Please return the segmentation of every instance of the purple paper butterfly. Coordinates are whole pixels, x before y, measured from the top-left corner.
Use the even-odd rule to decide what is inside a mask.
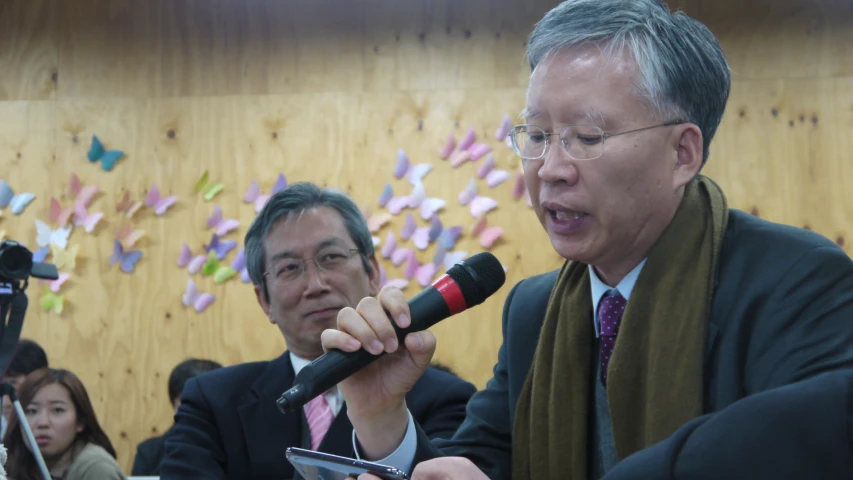
[[[114,250],[112,255],[109,260],[111,265],[115,265],[116,263],[120,263],[122,271],[126,273],[132,273],[137,262],[141,259],[143,255],[141,251],[131,251],[125,252],[119,240],[114,239]]]

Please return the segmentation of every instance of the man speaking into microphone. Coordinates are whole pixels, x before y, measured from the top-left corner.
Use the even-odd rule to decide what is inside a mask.
[[[429,331],[413,332],[382,357],[338,384],[346,396],[361,458],[412,472],[412,480],[551,479],[585,480],[849,479],[853,464],[853,262],[838,245],[813,232],[769,222],[728,207],[723,190],[700,173],[729,98],[730,70],[722,48],[704,25],[658,0],[565,0],[537,23],[526,45],[531,72],[522,122],[509,132],[533,206],[554,248],[566,261],[561,270],[523,280],[506,296],[502,341],[492,379],[469,402],[466,420],[451,440],[429,441],[407,411],[406,393],[429,363],[437,341]],[[411,320],[406,300],[400,290],[384,289],[378,297],[340,311],[337,329],[323,332],[323,347],[345,351],[396,338],[391,322],[406,328]],[[726,162],[748,161],[751,151],[728,147]]]
[[[284,479],[296,477],[293,468],[284,455],[288,447],[299,447],[353,458],[352,429],[342,393],[334,386],[296,411],[282,414],[275,403],[291,387],[301,369],[323,354],[320,337],[325,329],[334,328],[339,310],[356,307],[363,298],[379,294],[379,269],[367,224],[356,204],[346,195],[308,183],[297,183],[272,195],[245,235],[245,257],[257,300],[270,323],[277,326],[285,340],[288,350],[274,361],[243,364],[214,371],[191,380],[185,385],[174,425],[165,441],[166,454],[161,467],[162,479]],[[476,390],[473,385],[447,373],[431,368],[407,389],[406,398],[413,420],[418,422],[430,438],[449,438],[464,420],[466,403]],[[373,354],[394,346],[390,344],[366,346]]]

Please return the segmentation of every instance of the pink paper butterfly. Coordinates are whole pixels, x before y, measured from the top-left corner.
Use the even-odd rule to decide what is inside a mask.
[[[457,168],[466,162],[471,161],[472,157],[471,153],[467,150],[457,150],[452,153],[449,158],[450,163],[452,168]]]
[[[179,255],[177,263],[180,268],[188,267],[189,274],[195,274],[199,272],[206,261],[208,257],[207,254],[202,254],[194,256],[189,246],[185,243],[183,243]]]
[[[515,178],[515,182],[512,191],[512,195],[515,200],[518,200],[524,197],[527,205],[532,207],[532,202],[528,191],[524,179],[523,173],[517,171]]]
[[[471,146],[468,150],[471,156],[471,161],[477,161],[478,159],[491,152],[491,147],[485,144],[478,143]]]
[[[72,173],[70,178],[68,190],[71,196],[75,198],[75,200],[83,203],[84,207],[88,207],[91,203],[99,191],[99,187],[91,185],[83,187],[81,182],[77,175]]]
[[[452,132],[448,137],[444,145],[440,151],[440,157],[444,160],[448,159],[451,154],[454,150],[456,146],[456,140]]]
[[[55,197],[51,197],[50,202],[50,206],[48,216],[48,220],[60,227],[64,227],[68,225],[69,220],[74,212],[74,207],[63,208],[59,202]]]
[[[406,176],[411,184],[415,184],[421,182],[426,175],[431,171],[432,167],[431,165],[424,163],[412,166],[406,153],[401,149],[399,149],[395,168],[393,173],[395,178],[400,179]]]
[[[212,228],[216,228],[216,235],[223,236],[239,227],[240,223],[238,220],[232,219],[224,219],[222,211],[219,205],[217,203],[210,217],[207,219],[206,224],[208,229]]]
[[[509,133],[512,128],[512,124],[511,119],[509,115],[505,115],[501,124],[496,131],[495,135],[495,139],[499,141],[503,141],[507,138]]]
[[[162,216],[166,212],[168,208],[175,204],[178,200],[177,196],[161,197],[160,191],[156,184],[153,184],[144,202],[148,206],[154,208],[157,215]]]
[[[488,156],[482,165],[477,169],[477,175],[480,179],[485,178],[489,187],[493,188],[509,179],[511,174],[504,170],[496,170],[494,157],[491,155]]]
[[[406,258],[406,264],[403,271],[404,277],[410,280],[414,277],[423,288],[431,284],[439,268],[432,262],[422,265],[418,261],[414,251],[409,251]]]
[[[473,145],[476,140],[476,132],[473,127],[470,127],[463,138],[458,145],[458,151],[465,151],[469,149]]]
[[[86,208],[80,200],[75,202],[75,208],[73,222],[75,226],[83,226],[87,233],[91,233],[104,214],[100,212],[89,213]]]
[[[115,236],[125,248],[132,248],[138,240],[140,240],[145,234],[144,230],[134,229],[131,224],[125,224],[115,232]]]
[[[380,278],[379,283],[380,288],[387,286],[391,286],[403,290],[409,285],[409,281],[404,279],[389,279],[386,270],[380,263],[379,268]]]
[[[246,193],[244,194],[243,199],[245,203],[253,203],[254,205],[255,212],[260,212],[263,207],[272,195],[263,194],[257,181],[252,179]]]
[[[479,237],[480,244],[485,248],[490,249],[498,239],[502,236],[504,232],[503,228],[497,226],[487,227],[486,217],[482,216],[475,224],[472,228],[471,233],[471,237]]]
[[[371,233],[375,233],[379,231],[382,227],[390,221],[392,217],[389,213],[377,213],[373,214],[370,214],[366,217],[367,221],[368,228]]]
[[[45,284],[49,285],[50,290],[55,293],[59,292],[61,287],[70,277],[70,273],[66,272],[62,272],[58,274],[58,279],[54,280],[39,280],[39,284]]]
[[[197,287],[192,279],[188,279],[187,289],[183,295],[182,300],[184,306],[192,306],[196,311],[200,313],[204,311],[213,303],[216,298],[215,295],[208,293],[200,293]]]
[[[416,228],[416,229],[412,236],[413,243],[417,249],[424,250],[433,242],[437,239],[443,230],[443,226],[440,220],[437,216],[433,216],[431,222],[430,226]]]

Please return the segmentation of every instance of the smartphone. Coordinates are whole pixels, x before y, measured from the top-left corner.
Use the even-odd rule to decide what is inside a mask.
[[[384,480],[409,480],[409,476],[404,472],[393,467],[365,461],[297,448],[291,447],[286,449],[286,457],[303,478],[307,480],[345,480],[350,477],[355,478],[364,473],[370,473]]]

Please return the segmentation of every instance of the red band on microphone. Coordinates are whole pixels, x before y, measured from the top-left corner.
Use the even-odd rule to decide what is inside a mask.
[[[441,294],[449,308],[451,316],[464,311],[467,307],[464,296],[455,280],[446,274],[445,274],[433,283],[433,287]]]

